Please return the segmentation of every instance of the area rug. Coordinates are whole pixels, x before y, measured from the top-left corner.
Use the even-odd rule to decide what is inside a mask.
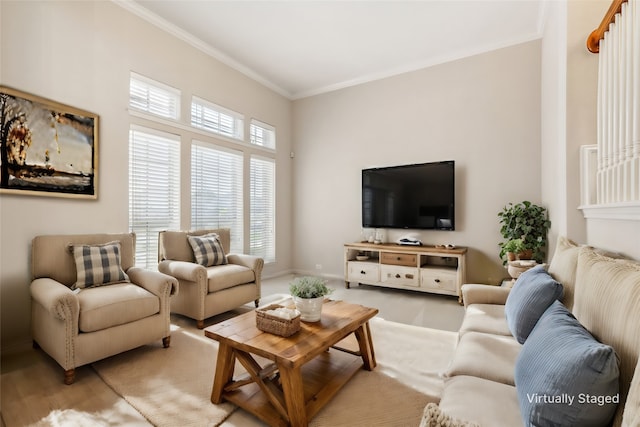
[[[315,427],[354,426],[379,426],[391,427],[418,426],[425,406],[429,403],[437,403],[443,389],[443,381],[441,373],[445,371],[453,355],[457,339],[457,333],[401,324],[374,318],[370,323],[376,357],[378,365],[373,371],[360,371],[354,377],[316,417],[312,419],[310,425]]]
[[[132,350],[110,358],[94,363],[93,368],[104,381],[155,426],[216,426],[226,419],[236,407],[228,403],[215,405],[210,402],[210,396],[218,346],[216,342],[203,336],[202,330],[177,328],[171,332],[171,344],[169,348],[163,348],[159,342]]]
[[[457,339],[456,333],[403,325],[376,318],[370,322],[378,366],[374,371],[360,371],[311,422],[311,426],[417,426],[426,403],[438,401],[443,385],[440,373],[445,370],[452,356]],[[171,347],[166,350],[159,345],[149,345],[96,363],[92,366],[103,380],[155,426],[219,426],[236,408],[230,404],[212,405],[210,397],[218,343],[205,337],[201,330],[177,327],[172,333]]]

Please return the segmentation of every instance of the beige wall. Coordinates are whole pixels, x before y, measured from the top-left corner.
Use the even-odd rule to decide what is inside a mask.
[[[566,18],[567,10],[565,2],[547,2],[542,43],[541,96],[541,159],[541,188],[543,205],[547,207],[552,225],[548,236],[549,242],[555,242],[558,235],[567,235],[568,227],[566,219],[567,206],[566,165],[566,95]],[[550,244],[550,251],[553,251],[554,244]]]
[[[576,208],[581,204],[580,195],[580,146],[596,144],[596,112],[598,69],[598,56],[589,52],[586,47],[586,40],[591,31],[596,28],[610,5],[610,1],[578,1],[572,0],[567,3],[566,59],[567,63],[566,89],[567,93],[566,118],[566,178],[567,196],[565,200],[567,213],[566,217],[567,227],[567,234],[577,240],[583,242],[587,240],[586,223],[581,211]],[[569,191],[573,189],[578,191]]]
[[[294,227],[297,249],[293,255],[296,269],[335,276],[343,276],[343,244],[361,239],[361,168],[450,160],[456,161],[456,232],[424,231],[420,233],[425,244],[450,243],[469,247],[468,280],[498,283],[506,274],[497,256],[500,237],[497,213],[509,202],[530,201],[540,203],[540,41],[534,41],[402,75],[294,102]],[[387,231],[388,238],[395,241],[407,231]]]
[[[128,130],[131,122],[145,124],[143,119],[132,119],[127,110],[129,74],[132,70],[183,90],[183,112],[193,93],[244,114],[248,118],[255,117],[276,127],[278,143],[277,196],[277,264],[268,266],[264,274],[274,274],[291,268],[290,224],[291,220],[291,166],[289,156],[291,149],[291,101],[277,94],[108,1],[84,2],[16,2],[3,0],[0,4],[1,59],[0,80],[2,84],[96,113],[100,116],[99,184],[97,201],[10,195],[0,195],[0,267],[2,348],[23,341],[29,336],[30,318],[29,280],[30,276],[29,255],[31,238],[39,234],[128,231]],[[188,171],[190,134],[184,133],[181,155],[183,169]],[[189,228],[188,195],[183,198],[182,227]],[[188,174],[184,174],[182,188],[189,188]]]

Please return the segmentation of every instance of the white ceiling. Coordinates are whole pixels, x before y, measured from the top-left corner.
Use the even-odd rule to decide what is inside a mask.
[[[207,53],[291,99],[296,99],[414,70],[538,38],[541,34],[544,0],[424,0],[420,1],[328,0],[248,1],[232,0],[113,0],[118,4],[201,49]]]

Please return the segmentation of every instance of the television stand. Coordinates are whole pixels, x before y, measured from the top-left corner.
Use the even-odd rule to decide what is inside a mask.
[[[402,245],[394,243],[378,244],[366,242],[344,244],[345,280],[345,287],[349,288],[351,282],[377,286],[457,296],[460,303],[462,303],[461,285],[466,281],[466,247],[447,248],[423,245]]]

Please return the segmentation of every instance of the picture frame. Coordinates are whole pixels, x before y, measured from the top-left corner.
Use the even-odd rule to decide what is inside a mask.
[[[97,199],[98,169],[98,136],[99,116],[93,113],[4,86],[0,86],[0,193],[58,197]]]

